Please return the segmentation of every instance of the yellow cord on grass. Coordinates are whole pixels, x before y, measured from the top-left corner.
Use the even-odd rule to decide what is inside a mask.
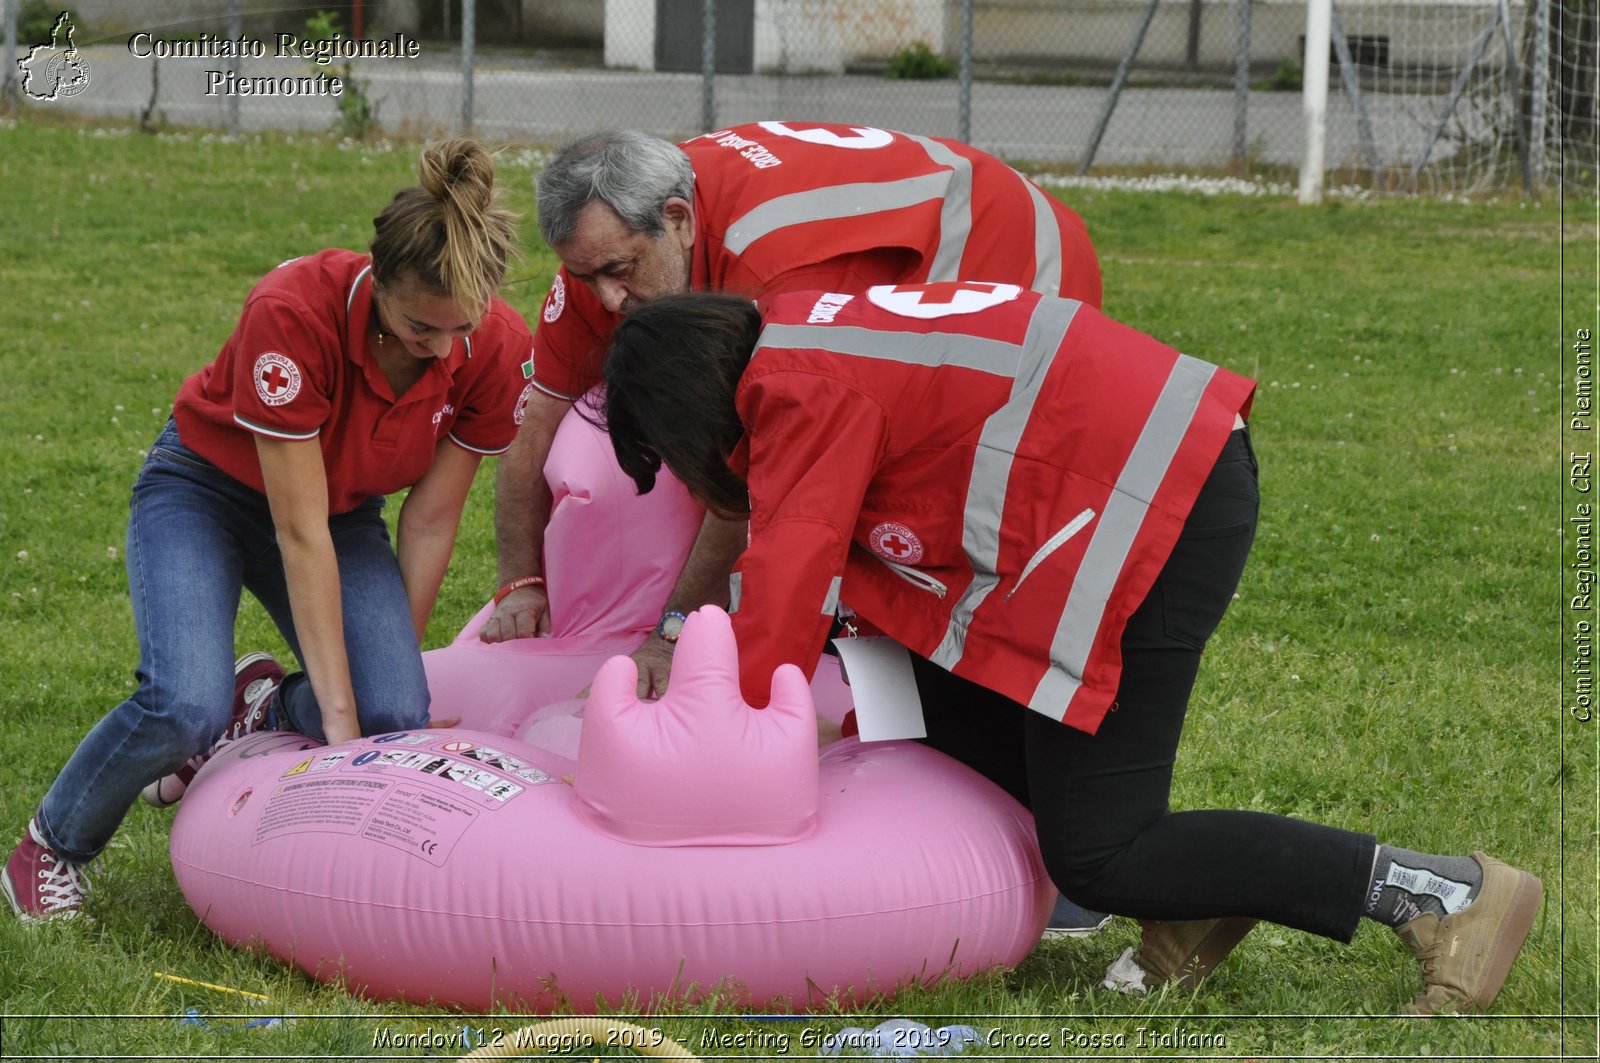
[[[195,980],[159,971],[152,971],[153,977],[176,983],[232,994],[261,1002],[270,1002],[270,998],[263,995],[216,984]]]

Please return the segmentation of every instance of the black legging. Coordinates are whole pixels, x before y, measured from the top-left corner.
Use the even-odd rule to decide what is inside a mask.
[[[1234,432],[1205,484],[1169,561],[1145,600],[1131,617],[1122,640],[1123,670],[1116,702],[1095,736],[1062,725],[914,655],[913,666],[927,722],[929,744],[971,766],[1003,787],[1033,811],[1045,866],[1065,896],[1087,908],[1140,918],[1168,920],[1247,915],[1348,942],[1358,925],[1376,842],[1371,836],[1262,813],[1230,811],[1171,812],[1168,805],[1173,765],[1190,694],[1204,647],[1230,602],[1252,543],[1259,506],[1256,463],[1247,428]]]

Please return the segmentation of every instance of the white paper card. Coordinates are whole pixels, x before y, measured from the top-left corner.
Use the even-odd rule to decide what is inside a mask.
[[[853,697],[860,739],[864,742],[926,737],[925,723],[908,650],[894,640],[884,637],[834,638]]]

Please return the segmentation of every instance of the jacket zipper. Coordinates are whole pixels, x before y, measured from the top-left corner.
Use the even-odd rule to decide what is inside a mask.
[[[1052,553],[1063,545],[1091,522],[1097,514],[1092,508],[1087,508],[1043,544],[1027,563],[1013,588],[1006,595],[1003,601],[1009,602],[1026,580]]]
[[[877,559],[887,566],[903,579],[920,589],[932,592],[941,599],[946,596],[948,587],[944,583],[916,568],[879,557]]]

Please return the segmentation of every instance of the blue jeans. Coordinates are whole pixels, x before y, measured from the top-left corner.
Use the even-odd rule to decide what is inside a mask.
[[[143,787],[214,744],[230,722],[234,692],[234,626],[243,588],[249,590],[267,610],[295,654],[304,659],[292,622],[286,579],[266,496],[235,480],[185,446],[171,420],[156,441],[133,489],[125,559],[140,651],[136,692],[97,723],[74,752],[39,806],[37,824],[50,846],[71,861],[90,860],[104,848]],[[328,520],[339,568],[346,650],[363,735],[426,727],[429,701],[426,679],[399,568],[382,515],[381,496]],[[274,698],[268,724],[322,739],[321,713],[306,676],[289,675]]]

